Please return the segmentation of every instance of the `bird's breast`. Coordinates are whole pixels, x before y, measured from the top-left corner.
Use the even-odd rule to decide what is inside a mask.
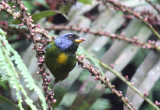
[[[65,64],[67,61],[68,55],[64,53],[61,53],[57,56],[56,61],[57,63],[61,64]]]

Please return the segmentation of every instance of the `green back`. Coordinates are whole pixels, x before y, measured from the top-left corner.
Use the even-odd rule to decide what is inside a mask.
[[[69,53],[62,50],[56,46],[54,41],[52,42],[47,46],[45,56],[45,61],[46,65],[49,69],[52,74],[53,74],[56,79],[60,81],[66,78],[71,70],[73,69],[76,64],[76,55],[74,54]],[[61,53],[65,53],[68,56],[66,62],[63,64],[59,64],[56,59],[58,58],[58,57]]]

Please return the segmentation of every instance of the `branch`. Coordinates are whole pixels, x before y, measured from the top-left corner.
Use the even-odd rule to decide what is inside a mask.
[[[80,27],[76,26],[78,27],[74,27],[71,25],[72,26],[58,25],[53,25],[45,29],[50,30],[68,30],[80,32],[88,33],[100,36],[104,36],[109,37],[113,39],[116,39],[125,41],[130,43],[135,44],[138,46],[142,46],[140,47],[148,49],[153,49],[159,51],[160,49],[160,47],[156,44],[158,43],[153,42],[153,43],[151,42],[147,43],[139,41],[138,40],[135,36],[133,39],[126,37],[124,36],[126,35],[122,35],[112,34],[108,32],[98,31],[96,31],[88,29],[84,29]]]
[[[157,110],[160,110],[159,107],[158,107],[148,98],[147,98],[145,94],[143,94],[135,87],[128,81],[118,72],[116,71],[106,64],[102,62],[95,58],[96,61],[102,66],[106,69],[111,72],[120,79],[122,80],[120,81],[122,81],[126,84],[135,92],[140,96],[154,108]]]
[[[43,29],[44,28],[38,29],[36,32],[35,29],[38,28],[36,25],[32,24],[33,21],[30,15],[28,18],[29,13],[25,12],[28,10],[20,0],[16,0],[17,7],[18,5],[20,9],[20,12],[15,12],[15,10],[11,8],[8,4],[3,1],[0,4],[0,11],[2,10],[6,12],[6,13],[10,15],[15,19],[17,19],[21,21],[23,23],[20,25],[26,25],[29,32],[31,36],[32,37],[27,37],[30,38],[33,42],[33,49],[37,50],[36,51],[36,55],[38,59],[38,65],[40,69],[39,73],[38,71],[37,73],[41,74],[43,79],[43,84],[41,85],[45,86],[43,88],[46,96],[49,96],[45,98],[47,99],[46,100],[49,108],[49,110],[52,110],[52,104],[56,102],[56,101],[53,97],[54,94],[50,94],[48,95],[49,91],[48,90],[48,86],[52,79],[49,79],[45,76],[49,76],[50,74],[45,72],[44,61],[44,52],[43,50],[45,46],[49,43],[49,38],[50,36],[46,33],[48,32]]]
[[[10,9],[12,8],[8,5],[10,4],[8,4],[3,1],[0,3],[0,11],[2,10],[6,12],[9,16],[10,15],[15,19],[17,19],[21,21],[22,22],[21,26],[23,26],[25,23],[26,25],[28,29],[27,29],[30,33],[32,37],[34,37],[34,33],[38,33],[42,34],[47,39],[55,38],[51,36],[50,36],[46,33],[49,33],[41,27],[38,26],[40,25],[36,25],[32,23],[33,21],[31,16],[29,16],[30,14],[26,12],[27,9],[22,3],[21,8],[22,6],[24,11],[19,12],[21,11],[15,12],[15,11],[14,9]],[[28,19],[26,19],[22,18],[24,17]],[[36,28],[37,32],[35,30]],[[40,28],[42,29],[39,29]]]
[[[146,2],[148,2],[158,13],[160,16],[160,9],[158,8],[156,8],[158,7],[149,0],[146,0]]]
[[[99,31],[95,31],[88,29],[84,29],[80,27],[76,26],[78,27],[73,27],[72,25],[68,26],[62,25],[56,25],[52,24],[50,27],[46,27],[45,29],[50,30],[68,30],[72,31],[81,32],[88,33],[100,36],[104,36],[108,37],[112,39],[115,39],[122,40],[129,43],[136,44],[136,46],[141,46],[142,48],[151,49],[159,51],[160,49],[160,47],[153,41],[148,40],[150,41],[147,43],[139,41],[138,40],[135,36],[133,39],[126,37],[125,36],[124,34],[123,36],[124,32],[122,35],[112,34],[108,32]],[[22,33],[25,34],[23,33],[28,33],[29,31],[25,28],[16,28],[12,26],[8,25],[7,26],[7,27],[0,24],[0,27],[6,31],[9,32],[18,34]],[[47,35],[47,38],[51,38],[52,37],[37,28],[33,30],[35,30],[35,32],[36,32],[43,35],[44,33],[46,37]]]
[[[100,72],[93,67],[92,66],[91,64],[85,63],[83,61],[83,57],[77,55],[77,61],[80,66],[81,64],[81,67],[86,69],[90,72],[92,76],[95,76],[95,80],[100,80],[103,85],[104,83],[105,87],[107,87],[119,98],[120,98],[123,103],[127,106],[129,110],[135,110],[131,103],[128,101],[127,97],[124,97],[121,91],[116,90],[114,85],[112,85],[109,81],[109,79],[107,79],[106,75],[104,79],[101,75],[100,77]]]
[[[77,56],[81,56],[79,57],[83,60],[85,56],[83,56],[86,55],[87,56],[87,59],[92,60],[93,62],[93,60],[99,64],[101,64],[99,65],[103,67],[112,73],[116,76],[127,85],[135,92],[147,102],[152,106],[155,108],[157,109],[155,110],[160,110],[156,105],[157,104],[154,104],[151,100],[146,97],[147,96],[146,93],[143,94],[135,87],[125,78],[121,75],[122,74],[118,72],[113,69],[113,65],[109,66],[108,65],[93,57],[88,57],[89,56],[87,55],[85,50],[82,50],[85,52],[82,52],[85,54],[83,55],[81,55],[82,53],[77,53]]]
[[[151,30],[156,36],[157,37],[160,39],[160,35],[149,22],[147,22],[142,16],[141,17],[139,13],[133,11],[124,5],[123,5],[119,3],[115,0],[103,0],[103,2],[112,4],[113,6],[118,8],[123,12],[127,12],[132,15],[134,16],[141,21],[147,26],[151,29]]]
[[[48,88],[49,82],[53,79],[50,79],[46,78],[46,75],[44,63],[44,53],[43,49],[47,44],[46,40],[45,42],[46,39],[44,39],[44,42],[41,42],[42,37],[41,39],[39,36],[41,36],[37,34],[40,34],[38,33],[34,30],[35,26],[32,23],[33,21],[31,17],[28,17],[28,13],[25,11],[28,10],[24,5],[24,4],[19,1],[21,0],[16,0],[17,4],[20,8],[21,14],[21,18],[23,19],[20,19],[22,23],[26,24],[27,27],[31,35],[33,43],[34,43],[34,48],[36,51],[37,56],[38,60],[38,65],[40,69],[39,73],[42,74],[43,82],[44,89],[46,97],[46,99],[48,106],[49,110],[52,110],[52,103],[55,103],[55,99],[53,98],[54,94],[49,94]],[[46,36],[44,37],[48,38],[46,35],[48,34],[44,32],[44,31],[43,29],[43,34],[41,33],[42,36]],[[42,44],[40,46],[38,43],[38,42]],[[36,35],[38,35],[38,37],[37,39]]]

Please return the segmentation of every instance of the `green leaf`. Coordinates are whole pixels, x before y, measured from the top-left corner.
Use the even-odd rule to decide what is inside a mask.
[[[94,103],[90,109],[91,110],[107,110],[111,108],[111,106],[109,100],[100,98],[101,99],[99,99]]]
[[[57,14],[58,13],[52,10],[48,10],[46,11],[42,11],[38,13],[32,15],[32,20],[33,18],[34,23],[39,21],[39,20],[43,18],[52,16]]]
[[[64,5],[60,6],[60,10],[59,8],[60,13],[64,14],[68,12],[70,9],[72,5],[72,3],[70,2],[68,2]]]
[[[36,106],[33,103],[32,99],[28,96],[27,92],[24,88],[20,82],[19,76],[21,75],[24,79],[25,82],[27,86],[30,90],[34,90],[37,94],[42,103],[43,110],[47,110],[47,105],[45,101],[45,98],[42,92],[38,86],[35,83],[32,77],[29,73],[27,68],[23,62],[23,61],[17,51],[14,50],[11,46],[6,39],[5,34],[0,28],[0,55],[1,59],[0,64],[0,74],[3,79],[9,79],[6,81],[8,81],[11,87],[16,89],[16,93],[18,100],[18,106],[19,106],[21,110],[25,110],[24,109],[22,105],[23,100],[22,99],[21,93],[23,94],[25,102],[29,105],[32,110],[37,110]],[[1,44],[4,42],[5,42],[5,45]],[[19,72],[17,72],[17,69],[21,71]],[[2,73],[4,74],[1,74]]]
[[[77,0],[80,2],[86,4],[92,4],[92,0]]]
[[[26,11],[30,13],[32,9],[31,2],[32,1],[24,1],[25,8],[26,7],[29,9]]]
[[[37,23],[40,19],[52,16],[57,14],[58,13],[52,10],[48,10],[46,11],[42,11],[38,13],[34,14],[31,15],[34,22],[35,23]],[[16,20],[11,23],[15,24],[19,24],[21,22],[18,20]]]
[[[46,8],[49,9],[49,7],[44,0],[34,0],[37,2],[41,4]]]
[[[0,110],[17,110],[20,109],[16,106],[18,105],[16,105],[9,100],[5,97],[4,96],[0,96]]]

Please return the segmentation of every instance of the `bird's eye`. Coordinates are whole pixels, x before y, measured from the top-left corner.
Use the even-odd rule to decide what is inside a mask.
[[[71,37],[73,36],[68,36],[69,39],[73,38]]]

